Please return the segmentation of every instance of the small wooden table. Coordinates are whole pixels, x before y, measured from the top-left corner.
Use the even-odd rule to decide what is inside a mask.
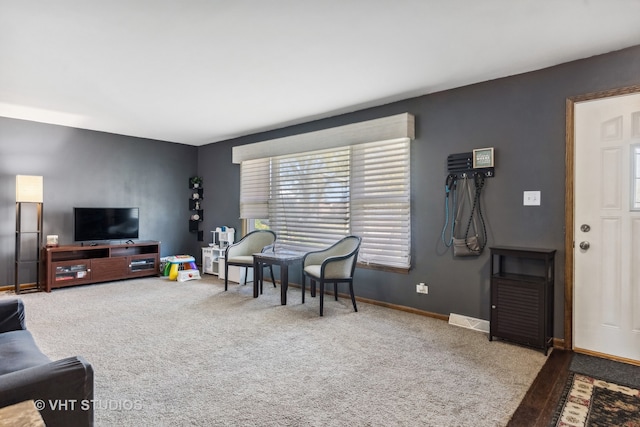
[[[280,265],[281,293],[281,304],[286,306],[286,296],[288,285],[288,274],[289,266],[301,262],[305,254],[304,253],[290,252],[265,252],[261,253],[253,253],[254,270],[253,285],[254,286],[253,293],[254,298],[259,297],[259,285],[263,279],[263,267],[267,265]]]

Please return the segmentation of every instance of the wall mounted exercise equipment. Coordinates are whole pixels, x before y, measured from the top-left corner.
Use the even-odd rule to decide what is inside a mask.
[[[451,247],[453,243],[455,231],[455,226],[456,224],[455,219],[457,204],[457,178],[455,174],[449,174],[446,179],[445,184],[445,223],[442,232],[442,241],[447,247]],[[446,236],[449,225],[452,227],[448,238]]]
[[[448,247],[453,247],[454,256],[477,256],[481,254],[486,246],[487,240],[486,226],[481,207],[481,197],[486,178],[495,176],[494,166],[487,167],[473,168],[473,152],[449,155],[447,160],[448,174],[445,183],[445,222],[442,232],[442,241]],[[463,237],[456,237],[456,232],[462,222],[465,199],[468,199],[471,208]],[[475,191],[472,192],[470,181],[472,178]],[[484,151],[490,150],[491,157],[494,149],[490,149],[480,149]],[[448,227],[452,228],[447,237]],[[458,198],[458,191],[462,193]],[[493,157],[490,164],[493,165]],[[481,227],[477,226],[479,221]]]

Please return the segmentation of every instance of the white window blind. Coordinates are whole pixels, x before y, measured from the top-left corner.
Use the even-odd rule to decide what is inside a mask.
[[[349,171],[349,148],[316,151],[272,158],[272,171],[271,198],[269,202],[269,222],[271,227],[277,234],[278,247],[298,251],[309,251],[327,247],[343,237],[349,234]]]
[[[240,217],[247,219],[251,218],[258,219],[265,219],[269,217],[268,204],[270,196],[270,158],[248,160],[241,163],[240,190]]]
[[[351,233],[362,237],[362,242],[359,254],[361,262],[408,268],[410,264],[410,152],[410,139],[404,138],[398,140],[361,144],[352,146],[351,185]]]
[[[326,247],[348,234],[361,236],[360,262],[392,267],[410,268],[410,140],[414,138],[414,117],[409,112],[392,116],[266,141],[233,147],[233,163],[241,163],[241,186],[240,205],[241,217],[247,219],[268,219],[270,227],[277,233],[279,248],[307,251]]]
[[[241,218],[268,218],[271,229],[277,233],[277,248],[304,252],[327,247],[343,237],[352,234],[362,237],[359,260],[364,263],[403,268],[410,268],[410,139],[403,138],[396,140],[361,144],[337,149],[323,150],[241,162]]]

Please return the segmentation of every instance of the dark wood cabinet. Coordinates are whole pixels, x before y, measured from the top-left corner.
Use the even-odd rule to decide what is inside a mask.
[[[54,288],[116,280],[157,275],[159,271],[160,243],[155,241],[113,245],[83,246],[70,246],[50,247],[45,249],[46,275],[46,291],[50,292]]]
[[[553,343],[553,297],[555,266],[555,250],[500,246],[490,248],[491,299],[490,328],[489,339],[498,338],[541,349],[547,354],[547,350]]]

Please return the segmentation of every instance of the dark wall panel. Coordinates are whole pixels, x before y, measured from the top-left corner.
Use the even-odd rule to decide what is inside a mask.
[[[40,175],[44,177],[44,235],[57,233],[61,244],[73,244],[73,225],[72,210],[74,206],[104,206],[111,207],[136,206],[140,208],[140,240],[161,240],[163,256],[181,253],[198,253],[200,247],[194,235],[188,233],[188,199],[190,195],[187,179],[197,171],[197,147],[169,143],[5,118],[0,118],[0,210],[0,285],[13,285],[15,212],[15,175]]]
[[[489,245],[515,245],[557,249],[555,301],[555,337],[563,337],[565,143],[565,102],[567,97],[614,88],[640,84],[640,46],[628,49],[533,72],[410,99],[378,107],[201,147],[198,156],[199,167],[206,179],[223,184],[215,189],[220,198],[206,201],[205,210],[213,214],[205,220],[207,230],[219,225],[240,226],[238,202],[239,166],[231,164],[231,147],[406,112],[416,115],[416,138],[411,147],[412,211],[412,269],[407,275],[362,269],[357,270],[355,283],[356,295],[442,314],[456,313],[483,319],[489,319],[489,251],[476,258],[454,258],[440,240],[444,220],[444,183],[447,172],[446,159],[449,154],[470,151],[475,148],[496,147],[496,177],[488,179],[481,202],[489,238]],[[523,191],[541,190],[541,207],[523,207]],[[416,294],[415,284],[425,281],[429,286],[429,295]]]

